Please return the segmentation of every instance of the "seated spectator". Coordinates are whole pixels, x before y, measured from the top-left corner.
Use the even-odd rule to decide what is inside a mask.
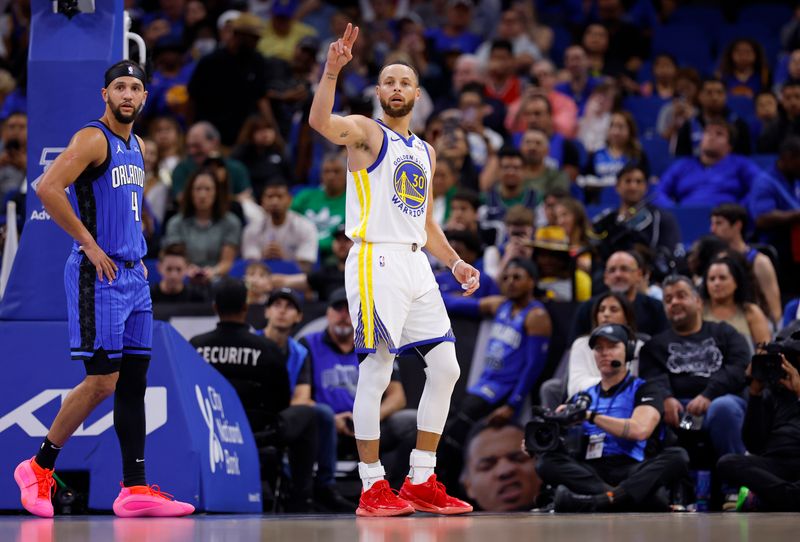
[[[781,256],[779,274],[782,292],[797,296],[797,281],[784,279],[797,276],[798,265],[800,254],[793,250],[792,239],[800,234],[800,137],[793,136],[786,139],[781,146],[779,157],[773,169],[764,174],[753,183],[748,210],[764,240],[773,245]]]
[[[311,511],[311,504],[314,463],[317,455],[318,431],[314,409],[310,406],[290,406],[290,392],[291,366],[287,364],[286,352],[281,352],[275,343],[267,338],[253,335],[245,321],[247,310],[246,301],[247,291],[242,281],[226,278],[216,286],[214,306],[220,320],[215,330],[192,338],[190,343],[206,361],[214,366],[232,384],[240,399],[259,447],[279,445],[284,442],[288,447],[292,481],[289,503],[289,512],[307,513]],[[267,438],[269,433],[278,433],[273,438]],[[240,362],[231,363],[234,359]]]
[[[307,274],[303,273],[290,275],[278,274],[273,275],[273,284],[277,287],[287,287],[300,292],[314,291],[323,302],[328,299],[332,292],[344,286],[344,269],[350,249],[353,245],[353,241],[346,235],[344,224],[340,224],[333,236],[332,255],[322,266],[319,270],[313,271]]]
[[[316,35],[316,30],[295,17],[295,13],[300,4],[291,0],[276,0],[271,6],[271,15],[262,31],[257,50],[265,57],[275,57],[287,62],[291,61],[297,45],[304,37]]]
[[[800,397],[800,375],[797,368],[800,362],[796,353],[791,355],[781,355],[781,366],[786,377],[777,382],[769,383],[753,377],[749,386],[747,409],[744,417],[743,438],[749,454],[730,454],[722,457],[717,464],[717,471],[721,480],[735,488],[741,486],[739,502],[736,507],[736,511],[800,511],[800,417],[797,410]],[[755,375],[751,362],[748,373]],[[796,344],[797,339],[786,339]]]
[[[154,228],[159,231],[164,225],[164,219],[166,214],[167,208],[171,206],[171,195],[168,187],[159,176],[158,159],[158,149],[156,143],[149,139],[143,139],[143,157],[145,176],[144,197],[148,211],[154,221]]]
[[[247,259],[272,259],[294,261],[303,271],[308,272],[317,261],[318,249],[318,236],[316,228],[312,222],[295,211],[290,210],[292,198],[287,180],[280,178],[274,178],[268,182],[261,196],[261,206],[262,212],[258,220],[251,221],[244,229],[242,240],[242,256]]]
[[[749,194],[753,180],[759,176],[760,170],[756,164],[744,157],[733,154],[733,142],[736,138],[731,125],[723,121],[711,120],[706,122],[702,137],[699,156],[680,159],[674,162],[663,174],[658,185],[654,204],[661,207],[686,206],[714,206],[724,203],[745,203]]]
[[[578,459],[561,450],[543,453],[537,460],[536,470],[542,481],[555,487],[554,508],[556,512],[587,512],[632,510],[669,511],[669,502],[658,497],[660,488],[668,488],[688,472],[689,458],[685,450],[675,447],[664,448],[656,456],[646,457],[645,450],[650,439],[659,435],[655,432],[663,416],[662,404],[663,394],[657,383],[632,376],[627,366],[633,356],[633,333],[623,325],[609,324],[597,328],[592,332],[588,343],[594,354],[594,359],[601,376],[600,383],[584,390],[593,400],[582,428],[589,437],[585,458]]]
[[[602,81],[600,78],[592,76],[590,72],[590,68],[589,59],[584,48],[580,45],[572,45],[565,50],[564,55],[564,66],[569,77],[568,81],[556,85],[554,89],[573,99],[578,107],[578,117],[583,116],[588,99],[595,87],[599,85]]]
[[[535,461],[524,451],[520,448],[520,443],[524,438],[524,431],[520,426],[510,423],[500,425],[484,423],[479,423],[473,429],[465,447],[464,470],[461,477],[461,482],[469,499],[476,504],[479,510],[487,512],[501,512],[528,511],[534,508],[539,492],[541,483],[535,471]]]
[[[589,154],[587,161],[582,174],[578,179],[578,183],[586,187],[599,187],[612,186],[616,183],[619,172],[627,165],[634,163],[645,173],[645,178],[649,178],[649,162],[638,139],[636,121],[628,111],[619,111],[612,113],[606,140],[605,147]],[[590,189],[586,191],[589,197]]]
[[[770,90],[765,90],[756,95],[755,100],[755,119],[751,120],[751,134],[755,147],[758,148],[758,142],[766,127],[779,119],[780,109],[778,98]]]
[[[245,270],[244,283],[247,289],[247,322],[253,329],[264,329],[267,324],[265,313],[267,301],[273,288],[272,276],[271,269],[264,263],[260,261],[251,261],[247,266]]]
[[[481,251],[480,241],[475,234],[467,231],[447,230],[445,234],[452,247],[466,263],[470,264],[481,272],[481,279],[479,288],[468,298],[463,295],[464,291],[459,281],[455,278],[450,269],[444,267],[434,273],[448,314],[468,316],[479,318],[481,314],[479,307],[480,300],[487,296],[499,294],[499,290],[494,280],[484,273],[482,261],[480,257]]]
[[[682,420],[692,426],[700,424],[708,436],[718,457],[728,453],[744,454],[745,449],[742,439],[742,422],[745,412],[746,402],[743,396],[745,381],[745,371],[750,355],[748,346],[743,336],[727,323],[704,322],[702,318],[703,308],[702,299],[689,278],[674,274],[663,281],[664,306],[671,328],[656,335],[641,348],[640,355],[640,377],[660,387],[663,398],[664,422],[677,431]]]
[[[318,407],[325,408],[334,421],[335,432],[334,443],[338,442],[338,448],[354,452],[356,443],[353,428],[352,414],[359,372],[359,362],[354,345],[354,331],[348,308],[347,297],[344,288],[340,288],[331,295],[326,313],[327,325],[323,331],[309,334],[301,339],[300,343],[308,349],[311,363],[312,385],[312,396]],[[407,473],[405,458],[415,446],[417,414],[414,409],[406,409],[406,396],[400,379],[399,368],[395,362],[395,369],[380,404],[381,449],[382,463],[387,466],[389,481],[401,483]],[[334,473],[332,469],[326,473],[332,486]],[[397,460],[385,459],[388,454]]]
[[[487,103],[483,87],[476,83],[465,84],[459,94],[458,105],[458,111],[460,115],[460,125],[467,133],[467,139],[471,157],[477,168],[486,171],[495,160],[497,151],[503,146],[504,140],[503,136],[487,126],[484,121],[492,112],[491,106]],[[447,116],[450,112],[444,112],[443,115]]]
[[[524,164],[523,173],[524,183],[535,191],[538,198],[537,204],[541,202],[545,195],[556,188],[566,191],[570,189],[570,179],[566,173],[548,164],[550,145],[548,137],[543,131],[536,129],[529,129],[524,131],[520,141],[519,148]]]
[[[500,237],[500,233],[496,226],[484,225],[479,224],[478,215],[480,204],[479,196],[474,191],[466,189],[460,189],[450,198],[450,216],[449,220],[445,226],[445,230],[456,230],[472,232],[478,236],[481,241],[482,247],[494,245]]]
[[[593,235],[590,223],[583,204],[574,198],[568,197],[561,199],[556,205],[555,211],[557,225],[561,227],[567,235],[570,245],[570,255],[576,259],[577,267],[587,273],[591,273],[593,250],[590,235]]]
[[[521,98],[522,82],[516,75],[517,71],[514,59],[513,47],[510,41],[503,39],[496,39],[491,42],[487,72],[487,84],[484,91],[488,97],[497,99],[504,103],[507,107]]]
[[[541,203],[536,209],[535,222],[535,226],[538,228],[546,226],[557,226],[557,220],[556,209],[559,202],[565,198],[571,197],[569,190],[565,190],[555,186],[554,188],[546,192]]]
[[[197,169],[203,167],[208,159],[220,156],[220,133],[210,122],[202,121],[191,126],[186,135],[186,149],[188,156],[176,165],[172,173],[172,194],[180,201],[188,180]],[[228,174],[230,192],[238,202],[252,197],[252,190],[248,172],[246,168],[242,163],[235,159],[221,157]]]
[[[604,211],[594,222],[594,232],[602,240],[598,248],[601,260],[605,260],[616,250],[629,250],[638,245],[645,245],[657,257],[671,257],[680,244],[681,234],[677,221],[670,212],[660,209],[647,201],[648,182],[645,172],[636,163],[625,166],[618,174],[616,182],[616,191],[620,197],[620,208]]]
[[[729,256],[722,256],[712,261],[704,277],[700,291],[704,301],[703,320],[711,322],[726,322],[736,329],[746,340],[752,354],[758,345],[769,342],[771,338],[770,322],[757,304],[751,302],[752,296],[746,272],[738,260]]]
[[[464,53],[475,53],[481,42],[481,37],[469,31],[474,5],[470,0],[449,0],[447,4],[444,23],[440,26],[435,26],[426,32],[426,39],[432,43],[433,54],[440,57],[454,49]]]
[[[459,180],[459,186],[469,190],[477,190],[480,185],[479,173],[471,156],[467,132],[461,127],[460,115],[456,112],[452,115],[442,113],[442,134],[434,144],[438,160],[442,158],[450,160],[455,167],[456,175]]]
[[[530,260],[517,259],[510,262],[504,271],[501,280],[503,296],[484,297],[480,302],[480,313],[494,318],[492,329],[486,348],[486,363],[478,381],[468,388],[459,409],[453,412],[444,429],[443,438],[447,444],[449,457],[441,462],[446,465],[446,473],[443,477],[457,478],[461,473],[462,450],[472,426],[486,416],[489,423],[507,423],[519,415],[522,406],[545,365],[552,327],[550,318],[543,304],[534,298],[534,291],[538,278],[538,271]]]
[[[333,237],[339,225],[345,223],[345,208],[347,173],[346,156],[340,153],[332,153],[324,156],[321,167],[321,187],[301,189],[294,197],[291,204],[291,210],[302,215],[315,224],[318,235],[320,252],[323,258],[331,254]],[[443,160],[437,160],[436,175]],[[434,195],[438,196],[434,186]]]
[[[679,71],[676,59],[671,55],[667,53],[655,54],[653,61],[652,74],[652,80],[643,84],[641,90],[642,95],[660,99],[666,101],[670,100],[678,94],[677,87],[677,79]]]
[[[157,148],[158,162],[158,176],[162,181],[171,186],[172,182],[172,175],[173,171],[177,165],[183,158],[183,132],[181,127],[177,121],[171,117],[157,117],[149,123],[149,130],[148,135],[155,143]],[[173,197],[176,192],[172,192]]]
[[[639,286],[643,278],[643,272],[644,264],[641,256],[636,251],[616,251],[607,259],[603,277],[603,284],[610,290],[624,295],[627,300],[633,305],[637,331],[653,336],[667,329],[668,323],[661,302],[640,292]],[[591,328],[591,309],[596,299],[592,298],[591,302],[583,303],[576,311],[570,336],[570,343],[582,335],[590,334]]]
[[[159,253],[157,269],[161,279],[157,284],[151,284],[150,293],[153,304],[202,303],[207,302],[207,295],[203,288],[187,283],[189,266],[186,255],[186,247],[181,244],[172,244],[164,247]]]
[[[532,93],[524,97],[520,105],[518,116],[523,127],[521,130],[512,133],[513,144],[519,148],[521,138],[525,130],[534,129],[540,130],[546,134],[549,140],[549,153],[545,161],[550,168],[563,170],[572,181],[576,178],[580,170],[580,154],[577,144],[573,141],[554,131],[553,122],[553,110],[549,100],[545,95]]]
[[[239,248],[241,236],[241,226],[239,220],[228,211],[228,192],[226,184],[221,184],[212,169],[201,169],[195,171],[186,183],[181,200],[181,211],[168,221],[165,234],[162,242],[163,246],[178,243],[184,244],[190,265],[188,272],[191,279],[199,283],[206,283],[216,278],[227,274],[232,266]]]
[[[0,130],[0,141],[2,141],[2,149],[0,153],[0,208],[0,215],[6,215],[5,202],[8,195],[21,190],[27,175],[27,146],[28,124],[27,115],[22,112],[13,112],[5,119]]]
[[[620,89],[613,80],[602,82],[595,87],[587,100],[583,115],[579,120],[578,134],[577,139],[587,152],[595,152],[601,149],[605,145],[613,111],[618,107]]]
[[[674,155],[677,144],[678,135],[681,129],[687,122],[698,114],[698,96],[701,83],[701,78],[697,71],[692,68],[682,68],[677,71],[675,78],[675,95],[672,100],[663,106],[659,112],[656,124],[656,130],[661,136],[670,141],[670,148]]]
[[[759,153],[774,154],[779,152],[782,143],[790,136],[800,136],[800,81],[795,82],[787,82],[780,91],[780,100],[782,108],[777,119],[765,126],[758,141],[757,148]]]
[[[609,43],[609,36],[608,29],[601,25],[596,23],[591,23],[584,28],[581,38],[581,45],[586,55],[590,74],[597,76],[601,74],[612,75],[619,73],[620,66],[613,62],[617,59],[607,59],[607,55]]]
[[[729,95],[753,98],[760,92],[769,88],[769,65],[763,47],[753,39],[745,38],[739,38],[730,43],[724,50],[719,70],[721,79],[724,84]]]
[[[144,106],[143,117],[150,118],[157,116],[172,116],[185,125],[189,94],[187,87],[195,66],[194,61],[187,57],[185,43],[179,38],[166,36],[161,38],[156,42],[152,57],[154,68],[148,88],[148,98]]]
[[[578,108],[574,101],[568,96],[555,89],[557,83],[555,66],[550,60],[544,59],[536,62],[531,69],[531,84],[538,83],[538,90],[535,85],[528,88],[524,93],[542,92],[548,99],[551,105],[554,132],[568,138],[574,138],[577,133],[577,122]],[[508,110],[507,121],[513,120],[521,103],[521,99],[520,103],[512,105]],[[507,128],[509,132],[524,130],[526,126]]]
[[[482,219],[490,221],[502,221],[507,210],[514,205],[521,205],[532,210],[536,208],[538,195],[525,181],[523,174],[523,158],[519,151],[507,145],[498,152],[499,174],[493,185],[485,196]]]
[[[456,174],[455,166],[451,160],[444,158],[437,158],[436,168],[433,177],[433,208],[432,212],[436,223],[443,227],[449,221],[450,205],[450,201],[453,195],[458,189],[458,178]]]
[[[547,299],[553,301],[587,301],[591,296],[592,281],[590,277],[583,269],[578,269],[570,251],[569,239],[562,226],[545,226],[537,230],[533,243],[533,260],[540,272],[539,288],[546,292]]]
[[[521,12],[524,8],[513,4],[502,12],[496,31],[496,38],[508,41],[512,46],[512,53],[515,73],[526,72],[534,62],[543,57],[539,48],[535,43],[526,25],[525,16]],[[477,50],[476,55],[484,66],[489,64],[493,41],[489,40],[483,42]]]
[[[566,398],[571,397],[577,393],[597,384],[602,377],[594,360],[594,355],[588,343],[589,335],[575,339],[570,349],[566,392]],[[622,294],[614,292],[606,292],[597,296],[592,309],[592,320],[593,330],[602,325],[614,324],[625,325],[636,336],[636,325],[633,307],[626,297]],[[639,351],[644,344],[643,340],[637,337],[633,357],[630,361],[629,370],[634,377],[639,375]]]
[[[730,204],[723,204],[713,209],[711,213],[711,233],[727,243],[731,250],[743,255],[751,269],[757,288],[764,296],[767,305],[765,309],[771,321],[775,323],[780,322],[782,309],[781,302],[781,296],[776,271],[770,258],[756,249],[746,244],[744,240],[744,233],[747,229],[748,217],[746,209],[740,205]],[[764,341],[756,340],[756,343]]]
[[[510,261],[516,258],[521,258],[531,260],[533,255],[532,244],[535,230],[534,221],[534,213],[529,209],[521,205],[515,205],[508,209],[504,219],[506,238],[504,243],[486,248],[483,255],[483,268],[481,272],[482,277],[488,277],[495,281]]]
[[[742,155],[751,155],[751,140],[748,126],[746,122],[727,107],[726,89],[723,82],[715,78],[707,78],[702,82],[698,96],[699,109],[696,115],[691,118],[682,125],[678,132],[675,150],[675,156],[702,156],[701,144],[709,121],[713,120],[733,125],[735,129],[731,131],[737,135],[730,138],[732,152]]]
[[[259,113],[248,117],[240,130],[236,145],[231,154],[231,159],[237,160],[247,168],[254,194],[261,194],[269,180],[277,177],[290,178],[291,174],[290,168],[285,155],[285,145],[277,124],[272,117]]]

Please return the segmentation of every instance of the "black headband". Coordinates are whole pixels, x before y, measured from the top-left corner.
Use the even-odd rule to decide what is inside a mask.
[[[140,66],[132,62],[126,62],[117,64],[108,69],[105,74],[105,87],[107,88],[116,78],[123,77],[134,77],[140,80],[144,86],[146,82],[146,77],[145,73]]]

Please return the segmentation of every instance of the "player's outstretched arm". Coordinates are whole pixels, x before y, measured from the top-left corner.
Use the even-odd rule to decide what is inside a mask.
[[[320,82],[312,102],[309,118],[309,125],[332,143],[347,146],[354,145],[366,139],[366,132],[364,128],[365,117],[354,115],[344,117],[332,114],[337,79],[341,70],[352,58],[352,47],[358,37],[359,29],[348,23],[342,38],[330,44],[326,62]]]
[[[58,225],[77,241],[86,255],[95,266],[100,280],[106,277],[111,281],[116,277],[117,266],[99,247],[95,240],[73,210],[66,196],[65,189],[74,183],[82,172],[89,166],[97,165],[105,160],[107,151],[107,141],[101,131],[95,128],[86,128],[76,133],[66,148],[46,171],[36,185],[35,190],[48,213]]]

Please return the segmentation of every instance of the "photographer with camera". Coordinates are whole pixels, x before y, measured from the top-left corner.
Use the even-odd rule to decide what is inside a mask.
[[[586,512],[640,509],[667,511],[669,503],[663,495],[658,495],[661,488],[687,474],[689,458],[685,451],[679,448],[665,448],[655,456],[646,458],[645,450],[662,418],[662,396],[658,386],[631,375],[628,366],[634,355],[635,336],[626,325],[608,324],[594,329],[589,340],[601,378],[600,383],[574,396],[569,405],[561,405],[556,411],[538,411],[526,429],[526,447],[530,453],[539,455],[536,469],[543,482],[556,487],[554,504],[555,512]],[[582,422],[583,434],[589,438],[585,448],[571,449],[567,438],[561,436],[566,426]],[[552,422],[560,427],[553,431]]]
[[[730,454],[723,456],[717,464],[718,473],[723,481],[735,487],[742,487],[736,507],[736,511],[800,511],[800,372],[800,333],[796,333],[783,341],[767,344],[767,353],[754,355],[749,370],[752,378],[749,388],[749,399],[743,426],[743,438],[750,455]]]

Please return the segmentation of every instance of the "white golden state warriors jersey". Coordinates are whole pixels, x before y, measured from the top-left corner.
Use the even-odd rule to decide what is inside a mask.
[[[367,168],[347,174],[346,215],[346,233],[355,242],[416,244],[420,247],[424,246],[427,239],[425,227],[429,188],[432,180],[432,164],[427,145],[414,135],[405,138],[377,120],[383,132],[383,140],[379,154],[374,164]]]

